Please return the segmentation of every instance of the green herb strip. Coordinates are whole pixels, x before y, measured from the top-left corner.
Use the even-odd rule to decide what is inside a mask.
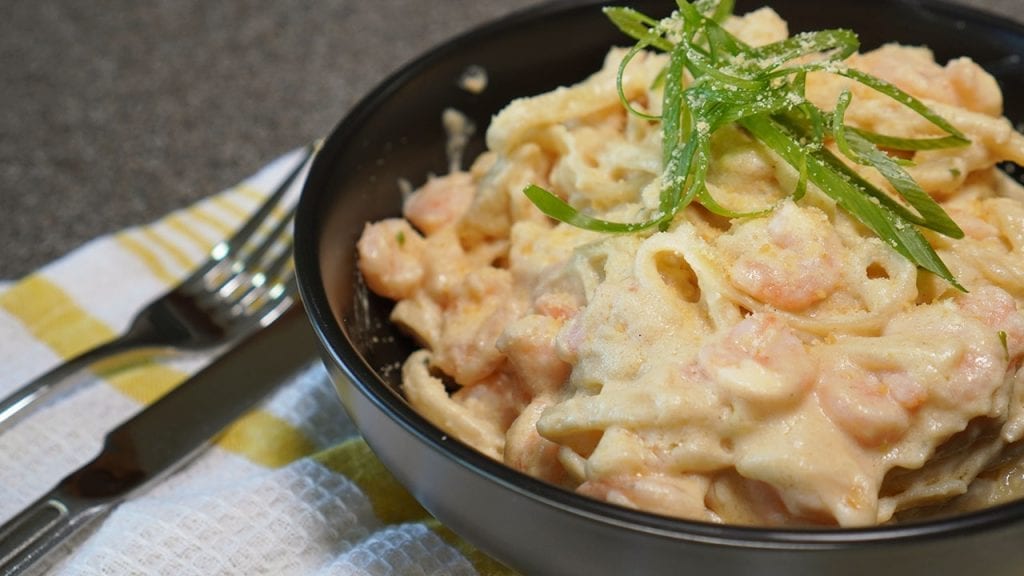
[[[917,228],[899,214],[898,205],[887,196],[882,200],[870,191],[871,185],[860,177],[826,149],[809,152],[801,148],[793,134],[771,118],[752,117],[742,120],[741,125],[790,164],[801,162],[805,164],[809,179],[842,208],[853,214],[867,227],[901,254],[919,266],[945,279],[959,289],[963,289]]]
[[[963,289],[917,227],[927,228],[953,238],[963,238],[963,232],[936,202],[914,181],[901,162],[882,150],[915,151],[964,146],[970,141],[956,128],[917,99],[892,84],[846,66],[842,61],[858,51],[860,42],[853,32],[840,29],[798,34],[788,39],[756,48],[743,43],[721,25],[732,12],[733,0],[677,0],[678,10],[670,17],[659,21],[629,7],[607,7],[604,12],[620,30],[637,41],[619,66],[617,78],[619,97],[628,113],[662,123],[663,170],[658,211],[647,220],[626,223],[604,220],[581,213],[556,195],[532,184],[523,191],[542,212],[559,221],[590,230],[611,233],[630,233],[655,228],[666,230],[679,212],[695,200],[711,212],[731,218],[761,215],[771,209],[740,213],[723,207],[711,196],[705,182],[711,161],[711,137],[720,128],[737,123],[796,169],[799,176],[792,198],[800,200],[810,182],[914,264]],[[889,97],[928,121],[944,135],[926,138],[904,138],[867,131],[845,124],[845,115],[853,96],[844,91],[832,113],[823,112],[805,98],[807,72],[822,71],[843,76]],[[662,115],[656,116],[635,109],[626,96],[622,80],[631,61],[649,47],[669,53],[669,63],[655,81],[663,87]],[[853,163],[874,168],[888,181],[906,206],[863,178],[824,146],[826,138],[833,138],[840,153]],[[686,82],[687,71],[694,80]]]

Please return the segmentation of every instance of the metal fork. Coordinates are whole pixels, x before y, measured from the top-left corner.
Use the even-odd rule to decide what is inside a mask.
[[[295,210],[294,202],[281,216],[279,206],[298,177],[308,166],[317,148],[315,143],[306,148],[302,159],[265,201],[231,237],[213,247],[207,261],[173,289],[151,302],[136,315],[126,330],[115,339],[83,352],[48,371],[0,401],[0,433],[40,406],[44,400],[69,387],[72,375],[100,360],[134,350],[146,349],[167,350],[193,350],[211,347],[231,341],[270,323],[293,303],[297,289],[291,258],[291,225]]]

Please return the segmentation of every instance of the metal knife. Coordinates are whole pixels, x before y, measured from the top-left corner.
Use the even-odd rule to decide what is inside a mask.
[[[272,390],[314,359],[316,343],[300,303],[295,305],[267,327],[246,338],[207,367],[107,435],[102,450],[96,458],[65,478],[52,489],[0,528],[0,575],[9,576],[22,573],[81,528],[108,512],[122,501],[170,473],[204,448],[228,425],[254,406]]]

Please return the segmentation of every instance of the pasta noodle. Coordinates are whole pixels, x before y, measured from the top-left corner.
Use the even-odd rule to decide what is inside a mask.
[[[892,45],[851,57],[849,65],[893,82],[931,106],[971,139],[970,146],[917,152],[908,171],[966,232],[960,241],[926,232],[928,240],[967,292],[917,268],[811,185],[799,201],[790,197],[800,175],[738,126],[723,129],[714,135],[708,185],[718,202],[735,211],[771,210],[758,216],[727,219],[691,203],[664,230],[625,235],[602,234],[551,221],[521,193],[529,183],[543,186],[583,212],[622,222],[657,209],[663,169],[659,123],[624,111],[615,78],[625,50],[611,49],[602,69],[575,86],[514,101],[494,118],[486,137],[489,150],[467,170],[432,178],[406,200],[403,217],[366,225],[359,243],[360,269],[372,291],[397,301],[391,317],[422,345],[403,365],[403,387],[410,404],[448,433],[527,474],[612,503],[672,516],[736,524],[864,526],[982,507],[1021,496],[1024,465],[1024,190],[995,166],[1002,161],[1024,164],[1024,139],[1001,114],[1001,96],[994,80],[967,58],[939,66],[927,49]],[[846,120],[859,127],[907,137],[934,136],[934,127],[886,98],[841,76],[813,72],[807,79],[808,98],[829,110],[845,88],[854,95]],[[667,57],[642,51],[626,69],[621,88],[633,107],[658,115],[661,102],[657,81]],[[769,8],[727,22],[728,30],[755,46],[787,38],[787,24]],[[850,166],[882,189],[889,185],[869,167]]]

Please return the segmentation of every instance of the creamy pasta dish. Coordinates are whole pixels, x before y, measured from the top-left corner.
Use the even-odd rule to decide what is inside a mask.
[[[604,221],[635,222],[663,210],[667,163],[662,120],[669,55],[647,47],[611,49],[602,69],[578,84],[512,102],[494,118],[486,134],[487,150],[469,169],[431,178],[405,199],[403,216],[367,225],[358,244],[360,270],[371,290],[396,302],[392,316],[421,346],[402,366],[403,390],[412,406],[450,435],[526,474],[611,503],[681,518],[748,525],[864,526],[984,507],[1024,495],[1024,189],[996,166],[1003,161],[1024,165],[1024,139],[1002,115],[1002,96],[994,79],[968,58],[937,64],[928,48],[891,45],[844,57],[844,65],[900,87],[965,135],[964,145],[904,151],[878,145],[963,231],[958,239],[923,228],[921,234],[956,282],[925,270],[859,220],[740,122],[725,125],[710,135],[703,189],[715,203],[687,202],[657,225],[614,234],[553,219],[523,193],[532,184],[543,188],[579,213]],[[870,86],[820,67],[798,78],[807,102],[826,112],[843,107],[843,120],[853,128],[916,139],[941,135],[931,121]],[[786,22],[768,8],[722,20],[722,29],[750,46],[767,46],[789,38]],[[847,169],[895,198],[892,184],[874,167],[843,159]],[[841,140],[826,128],[822,146],[840,159]]]

